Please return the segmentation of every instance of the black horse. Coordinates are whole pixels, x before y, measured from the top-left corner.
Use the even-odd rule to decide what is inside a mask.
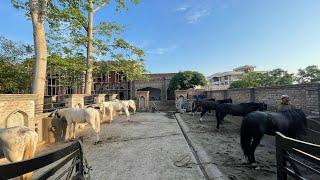
[[[243,152],[249,163],[256,163],[255,159],[254,154],[256,148],[259,144],[264,134],[266,134],[274,136],[276,131],[278,131],[287,136],[292,138],[296,138],[305,133],[305,129],[307,126],[307,122],[306,117],[302,110],[298,109],[291,109],[293,110],[288,110],[280,112],[262,112],[258,111],[250,113],[243,118],[241,126],[241,137],[240,139]]]
[[[229,114],[235,116],[241,116],[243,117],[251,112],[259,110],[262,111],[267,110],[267,105],[264,103],[257,103],[251,102],[249,103],[242,103],[238,104],[224,103],[220,104],[215,107],[216,112],[217,124],[216,128],[219,129],[219,126],[222,121],[223,121],[225,116]]]
[[[217,105],[225,103],[232,103],[232,99],[230,97],[229,99],[219,100],[215,101],[215,99],[203,100],[196,100],[194,103],[192,112],[194,112],[199,109],[201,108],[201,115],[199,120],[201,123],[202,119],[202,118],[207,111],[215,110],[217,106]]]

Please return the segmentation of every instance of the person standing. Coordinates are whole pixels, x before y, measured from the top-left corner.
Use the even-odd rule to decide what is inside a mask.
[[[290,104],[289,97],[288,95],[282,95],[281,98],[281,104],[277,106],[277,111],[280,112],[278,111],[283,111],[291,109],[295,109],[295,106]]]

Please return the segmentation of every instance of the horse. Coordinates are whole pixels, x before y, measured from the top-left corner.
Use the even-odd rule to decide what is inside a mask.
[[[217,105],[225,103],[232,103],[232,99],[230,97],[229,99],[219,100],[215,101],[215,99],[203,100],[196,100],[193,105],[194,107],[192,111],[193,113],[200,108],[202,109],[200,117],[199,122],[202,122],[202,118],[207,111],[215,110],[217,106]]]
[[[129,108],[132,108],[134,112],[135,115],[136,111],[136,106],[134,101],[132,100],[126,100],[128,101],[122,100],[119,100],[115,101],[103,102],[102,107],[102,111],[104,115],[107,108],[108,112],[109,110],[110,116],[110,120],[112,123],[113,119],[113,111],[121,111],[121,110],[125,111],[126,115],[128,121],[130,121],[130,115]]]
[[[251,102],[249,103],[232,104],[230,103],[223,103],[216,106],[216,114],[217,124],[216,128],[219,129],[219,126],[222,121],[223,121],[225,116],[229,114],[235,116],[241,116],[243,117],[251,112],[259,110],[260,111],[268,110],[267,109],[267,105],[264,103],[257,103]]]
[[[260,111],[252,112],[245,116],[242,121],[240,135],[241,133],[240,141],[242,150],[246,158],[250,164],[256,162],[254,154],[255,150],[259,144],[264,134],[275,136],[275,132],[278,131],[287,136],[293,138],[297,138],[302,134],[306,134],[305,128],[307,128],[307,121],[306,117],[304,113],[301,109],[290,109],[292,110],[287,110],[279,112],[262,112]]]
[[[0,148],[3,151],[5,158],[11,162],[16,162],[29,159],[34,157],[36,150],[38,139],[38,134],[33,130],[27,127],[23,126],[14,126],[16,127],[4,128],[0,128]],[[25,174],[20,178],[23,179],[32,179],[32,172]]]
[[[124,106],[126,106],[132,109],[133,110],[133,114],[137,113],[136,112],[136,108],[137,110],[136,105],[134,100],[121,100],[122,103],[126,105]]]
[[[78,123],[88,123],[94,131],[96,134],[96,140],[93,144],[97,144],[101,142],[100,139],[100,123],[102,119],[102,115],[98,110],[90,107],[85,109],[79,108],[71,108],[57,109],[48,117],[53,116],[62,120],[65,120],[67,123],[67,125],[65,137],[65,141],[68,141],[70,137],[74,137],[72,138],[75,139],[76,125]]]

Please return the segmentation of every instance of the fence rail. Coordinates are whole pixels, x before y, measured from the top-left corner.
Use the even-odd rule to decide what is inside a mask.
[[[316,179],[320,179],[320,145],[318,145],[298,140],[289,138],[278,132],[276,134],[276,148],[277,170],[277,180],[286,180],[288,175],[295,179],[299,179],[303,180],[310,178],[311,175],[313,180],[314,176]],[[308,173],[308,177],[301,171],[306,170],[312,173]]]
[[[67,173],[67,179],[71,179],[71,176],[76,177],[83,176],[85,171],[84,170],[85,166],[84,165],[84,159],[82,145],[82,139],[72,143],[66,147],[60,149],[54,152],[48,153],[44,155],[28,160],[18,162],[4,165],[0,165],[0,179],[8,179],[20,176],[22,175],[36,170],[50,165],[60,160],[63,160],[56,164],[41,175],[36,179],[47,179],[52,176],[56,174],[58,170],[59,170],[68,163],[72,161],[71,165],[67,168],[60,174],[55,179],[61,179]],[[74,169],[75,167],[75,172],[73,176],[72,174]]]

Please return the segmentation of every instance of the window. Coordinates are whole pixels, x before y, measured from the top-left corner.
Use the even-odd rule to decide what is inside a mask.
[[[224,76],[224,80],[229,80],[229,76]]]
[[[213,82],[218,82],[219,81],[219,77],[213,77]]]

